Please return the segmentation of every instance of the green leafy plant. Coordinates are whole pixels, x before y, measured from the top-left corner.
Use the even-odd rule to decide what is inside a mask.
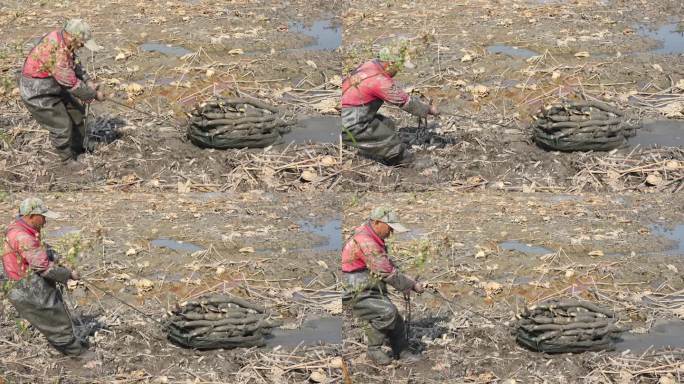
[[[4,295],[8,294],[9,292],[13,287],[15,282],[11,280],[6,280],[2,285],[2,291]]]
[[[17,328],[20,335],[23,335],[28,333],[28,324],[30,324],[26,321],[21,319],[17,319],[15,323]]]
[[[404,268],[408,268],[422,270],[436,252],[434,244],[429,239],[422,239],[420,240],[415,240],[407,244],[403,244],[401,248],[392,241],[387,244],[396,256],[406,261]]]
[[[78,258],[81,253],[87,246],[85,241],[83,240],[80,232],[76,232],[72,233],[68,233],[53,243],[52,245],[55,251],[63,257],[62,262],[71,267],[76,267],[78,264]]]

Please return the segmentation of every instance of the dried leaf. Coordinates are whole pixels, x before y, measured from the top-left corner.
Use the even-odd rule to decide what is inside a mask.
[[[580,51],[582,52],[578,52],[573,56],[580,58],[586,58],[591,56],[589,52],[585,51]]]
[[[315,181],[319,179],[319,176],[315,172],[308,170],[304,170],[301,174],[301,180],[305,181],[306,182],[311,182]]]
[[[603,251],[599,250],[595,250],[590,252],[589,251],[588,255],[594,257],[600,257],[604,256],[604,255]]]
[[[489,93],[489,89],[487,86],[479,84],[475,84],[477,85],[470,85],[466,87],[466,91],[467,91],[472,94],[474,98],[481,98],[486,97]]]
[[[663,179],[661,175],[657,172],[655,172],[650,174],[646,177],[645,182],[647,185],[654,186],[658,186],[663,184]]]
[[[323,166],[329,167],[337,164],[337,162],[334,157],[330,156],[325,156],[321,159],[320,164]]]
[[[184,183],[180,181],[179,181],[177,186],[178,188],[178,193],[187,193],[191,192],[191,182],[192,181],[188,180]]]
[[[310,381],[317,383],[322,383],[327,382],[328,379],[326,374],[323,370],[319,368],[317,371],[312,372],[309,378]]]
[[[129,96],[136,96],[141,94],[145,91],[142,85],[132,82],[134,83],[129,83],[122,86],[122,88]]]
[[[311,60],[307,60],[306,63],[309,66],[315,69],[317,69],[317,67],[316,63]]]
[[[256,250],[252,247],[242,247],[244,248],[240,248],[239,251],[241,253],[254,253],[255,251]]]
[[[235,48],[230,50],[227,52],[231,55],[240,55],[244,54],[244,51],[242,49],[238,48]]]

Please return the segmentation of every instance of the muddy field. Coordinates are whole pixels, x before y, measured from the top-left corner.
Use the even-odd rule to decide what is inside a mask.
[[[38,2],[0,1],[0,23],[4,37],[0,43],[0,220],[9,223],[21,199],[35,193],[63,216],[50,222],[42,235],[92,282],[156,319],[164,319],[177,304],[210,292],[232,293],[265,305],[274,319],[285,322],[264,348],[201,352],[183,349],[168,343],[158,324],[108,295],[82,283],[65,291],[76,313],[95,317],[106,326],[91,337],[93,353],[80,360],[65,358],[46,347],[45,338],[21,320],[4,296],[0,301],[0,382],[309,383],[684,383],[684,280],[684,197],[684,6],[681,1],[592,0],[332,1],[169,0],[96,2],[91,0]],[[411,346],[425,358],[417,364],[376,367],[366,357],[361,328],[339,302],[339,254],[344,240],[372,208],[380,203],[393,206],[412,231],[392,239],[389,247],[407,272],[433,282],[452,305],[429,293],[412,299]],[[80,54],[85,66],[119,103],[92,103],[89,121],[114,126],[122,137],[78,158],[87,167],[77,174],[66,172],[58,163],[45,130],[32,120],[18,96],[16,74],[36,38],[74,16],[88,20],[103,51]],[[397,37],[410,40],[414,67],[396,76],[405,89],[440,106],[443,115],[428,118],[428,133],[418,131],[418,122],[393,106],[380,111],[396,119],[414,157],[412,162],[391,168],[358,156],[353,148],[340,145],[339,101],[343,76]],[[581,297],[614,308],[627,332],[616,351],[553,356],[530,352],[517,345],[510,331],[524,305],[559,297]],[[197,148],[186,137],[188,111],[214,96],[253,97],[274,105],[298,123],[276,144],[265,149],[215,150]],[[541,150],[532,142],[531,117],[548,105],[579,99],[610,102],[641,127],[625,146],[609,152],[566,153]],[[400,294],[392,297],[404,315],[408,311]]]
[[[86,1],[27,7],[24,1],[5,2],[0,13],[8,37],[0,47],[0,73],[3,79],[2,150],[2,183],[11,190],[132,189],[176,189],[179,182],[196,191],[242,191],[257,188],[285,190],[360,190],[399,191],[455,187],[461,190],[484,188],[518,191],[680,191],[682,187],[682,98],[684,71],[682,60],[682,3],[673,0],[654,3],[631,1],[513,1],[504,6],[492,1],[438,2],[389,2],[380,7],[371,2],[236,2],[192,1],[144,2],[109,2],[92,6]],[[118,126],[124,137],[83,158],[88,168],[78,175],[61,172],[50,150],[47,134],[31,120],[15,94],[15,72],[39,32],[57,26],[75,4],[82,6],[80,15],[91,22],[104,51],[83,57],[90,69],[122,102],[138,111],[107,102],[93,105],[94,114],[124,120]],[[444,115],[429,120],[432,140],[414,143],[415,161],[400,167],[387,167],[356,157],[352,149],[339,146],[339,86],[343,75],[394,37],[410,38],[416,68],[402,72],[397,79],[411,91],[423,95],[442,107]],[[213,151],[196,148],[185,137],[185,112],[215,94],[252,96],[269,101],[301,121],[283,143],[267,149]],[[560,153],[541,150],[531,142],[530,117],[543,107],[568,98],[610,101],[627,113],[633,123],[646,125],[626,147],[610,153]],[[385,113],[398,118],[409,139],[417,123],[395,109],[387,107]],[[127,19],[127,29],[118,25]]]
[[[2,368],[9,382],[40,381],[41,375],[51,382],[114,382],[119,381],[192,382],[300,382],[319,370],[329,379],[340,375],[339,365],[334,358],[341,355],[341,305],[336,288],[335,268],[341,242],[341,219],[339,205],[333,196],[316,196],[314,208],[310,199],[254,192],[238,195],[199,194],[186,196],[139,194],[104,195],[87,193],[45,196],[56,212],[64,213],[60,219],[50,222],[44,230],[45,240],[56,248],[88,281],[161,321],[177,304],[210,292],[231,293],[268,306],[274,319],[282,319],[285,325],[268,340],[266,348],[231,351],[194,352],[176,347],[166,341],[160,326],[102,292],[82,284],[68,289],[66,296],[79,314],[96,317],[105,326],[92,339],[92,354],[79,360],[61,357],[45,347],[44,338],[17,318],[13,308],[4,299],[2,314]],[[19,195],[4,201],[1,206],[3,221],[10,221]]]
[[[312,377],[321,382],[345,382],[344,365],[353,383],[380,382],[432,383],[447,382],[499,383],[528,382],[551,383],[680,382],[683,321],[681,307],[684,244],[681,195],[660,194],[631,196],[494,193],[347,194],[306,196],[249,192],[238,194],[194,193],[187,194],[97,193],[43,194],[44,199],[63,217],[50,221],[43,235],[89,283],[68,287],[66,297],[76,313],[95,317],[105,326],[92,337],[92,353],[81,359],[64,358],[46,347],[44,338],[16,316],[14,309],[4,299],[1,322],[4,373],[11,382],[42,381],[41,376],[64,382],[305,382]],[[390,239],[390,248],[402,269],[434,284],[451,305],[430,293],[412,297],[411,347],[423,355],[423,361],[412,365],[397,363],[384,369],[368,362],[360,326],[340,304],[337,271],[342,241],[379,201],[395,207],[411,231]],[[179,303],[209,292],[229,292],[263,304],[285,324],[263,348],[203,352],[181,349],[167,342],[160,326],[129,307],[86,284],[95,284],[160,321]],[[626,332],[616,351],[553,356],[530,352],[517,345],[511,333],[517,315],[524,306],[550,298],[583,298],[602,303],[616,311]],[[0,206],[4,222],[10,220],[23,194],[6,196]],[[401,295],[392,296],[404,316],[408,312]]]
[[[464,383],[614,383],[681,382],[684,378],[682,370],[683,326],[680,303],[684,285],[680,272],[683,267],[682,198],[667,195],[622,197],[596,195],[498,194],[451,195],[437,192],[428,194],[365,195],[348,201],[343,225],[347,231],[362,222],[369,209],[380,200],[397,208],[402,215],[403,223],[413,230],[392,239],[390,247],[403,268],[409,273],[434,284],[444,297],[454,301],[450,305],[430,292],[412,299],[412,347],[423,352],[424,361],[411,365],[398,364],[384,370],[367,363],[360,325],[346,313],[344,351],[351,362],[353,382],[432,383],[453,382]],[[511,333],[517,316],[525,305],[549,299],[571,297],[589,299],[618,311],[621,325],[629,329],[614,352],[550,355],[531,352],[517,345]],[[392,299],[406,316],[407,311],[401,294]]]

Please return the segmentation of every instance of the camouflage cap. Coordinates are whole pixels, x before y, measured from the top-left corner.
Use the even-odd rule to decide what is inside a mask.
[[[32,197],[26,199],[21,202],[19,210],[19,214],[23,216],[35,214],[44,216],[48,218],[52,218],[54,219],[60,217],[56,212],[50,211],[41,199]]]
[[[396,233],[408,232],[409,230],[399,222],[398,215],[391,208],[387,207],[377,207],[370,213],[369,219],[383,222],[390,226]]]
[[[102,47],[98,45],[92,37],[92,33],[90,27],[84,20],[80,19],[69,19],[64,25],[64,30],[70,34],[76,36],[82,40],[83,40],[85,47],[92,51],[96,51],[102,48]]]

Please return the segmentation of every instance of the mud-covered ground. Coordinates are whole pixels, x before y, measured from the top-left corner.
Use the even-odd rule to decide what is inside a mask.
[[[384,369],[373,366],[367,359],[360,325],[345,311],[345,355],[351,362],[353,382],[432,383],[452,382],[481,383],[610,383],[681,382],[682,345],[680,337],[683,324],[679,301],[684,285],[680,272],[684,267],[682,241],[683,198],[668,195],[621,197],[596,195],[508,194],[448,194],[436,192],[420,194],[363,195],[347,201],[344,222],[346,232],[363,221],[368,212],[379,200],[396,208],[400,212],[402,223],[413,230],[391,239],[390,250],[406,272],[432,284],[455,304],[448,304],[430,292],[412,298],[412,344],[416,351],[423,351],[424,360],[417,364],[397,364]],[[614,352],[548,355],[529,351],[517,345],[511,333],[517,316],[524,306],[548,299],[571,297],[587,299],[616,310],[620,319],[619,324],[632,330]],[[405,317],[407,313],[402,296],[398,294],[392,298]],[[667,355],[671,363],[657,368],[662,357]],[[664,332],[650,327],[664,322]],[[676,299],[675,304],[658,299]]]
[[[180,181],[193,190],[247,190],[255,188],[277,188],[283,190],[428,190],[437,188],[566,191],[620,191],[625,190],[680,191],[682,187],[682,105],[683,72],[681,35],[682,5],[677,1],[650,2],[626,1],[515,1],[504,4],[485,0],[448,3],[438,1],[344,2],[236,2],[192,1],[91,3],[87,1],[27,5],[22,1],[3,3],[0,14],[7,38],[0,47],[0,73],[3,79],[2,145],[2,184],[11,189],[63,190],[88,188],[175,189]],[[441,117],[428,119],[433,134],[450,143],[440,149],[429,142],[411,146],[417,156],[410,164],[389,168],[354,156],[354,151],[338,147],[339,120],[307,125],[315,142],[320,131],[331,132],[317,145],[279,145],[267,150],[201,150],[185,140],[184,113],[213,94],[253,96],[271,102],[303,120],[323,114],[336,117],[341,78],[358,63],[373,57],[382,44],[396,37],[410,38],[416,68],[401,72],[398,78],[406,88],[425,95],[445,111]],[[106,102],[92,106],[95,113],[124,119],[123,138],[82,158],[89,168],[76,175],[64,171],[55,163],[46,132],[32,121],[17,98],[14,77],[32,40],[72,14],[73,7],[94,26],[95,36],[106,49],[93,56],[83,55],[89,69],[122,100],[144,113]],[[613,153],[563,153],[542,151],[530,141],[530,117],[543,106],[578,97],[608,101],[623,109],[634,122],[655,123],[640,131],[628,146]],[[418,123],[394,108],[383,108],[383,112],[393,116],[410,132]],[[669,169],[661,164],[674,160]],[[659,142],[659,150],[648,149]]]
[[[108,296],[80,285],[67,290],[79,313],[95,315],[107,326],[93,337],[93,353],[80,361],[65,358],[46,348],[45,339],[21,321],[5,299],[0,312],[0,375],[12,382],[209,382],[264,383],[316,382],[499,383],[670,383],[684,381],[682,367],[681,291],[684,169],[684,74],[681,1],[564,0],[362,1],[69,1],[1,1],[0,5],[0,214],[9,223],[20,199],[35,193],[65,216],[48,224],[45,238],[64,252],[85,277],[158,319],[177,303],[208,292],[230,292],[264,304],[286,324],[280,337],[263,349],[199,352],[181,349],[166,342],[157,325]],[[421,363],[378,368],[366,361],[360,326],[344,313],[336,297],[340,242],[380,202],[394,206],[413,231],[391,241],[391,249],[407,272],[429,279],[454,303],[450,306],[427,293],[413,300],[412,345],[425,356]],[[59,166],[46,131],[31,119],[18,97],[15,76],[34,40],[72,16],[88,20],[103,51],[80,56],[88,69],[125,107],[109,102],[92,104],[92,115],[118,120],[120,139],[80,158],[87,168],[75,174]],[[428,118],[430,142],[412,142],[413,162],[393,168],[358,157],[353,149],[339,145],[339,103],[341,78],[395,37],[410,39],[415,67],[397,75],[401,85],[441,106],[442,116]],[[552,356],[533,353],[516,346],[510,331],[520,307],[547,298],[580,296],[614,308],[631,331],[616,352]],[[185,138],[185,116],[197,103],[216,95],[253,97],[272,103],[302,123],[280,143],[266,149],[209,150],[196,147]],[[644,125],[626,147],[606,153],[561,153],[541,150],[531,141],[530,117],[546,105],[577,98],[610,102]],[[380,110],[396,119],[407,142],[415,138],[417,122],[394,107]],[[672,351],[659,348],[669,342],[680,348]],[[401,311],[405,310],[400,296],[393,296]]]
[[[339,204],[333,196],[316,196],[314,203],[308,198],[253,192],[233,195],[197,194],[192,195],[126,194],[109,195],[84,193],[44,195],[46,202],[63,217],[52,221],[43,229],[44,239],[62,254],[64,262],[78,269],[89,283],[105,289],[161,322],[178,303],[209,293],[231,293],[266,306],[274,318],[281,318],[285,324],[263,348],[202,352],[182,349],[167,342],[160,326],[118,301],[82,283],[67,290],[66,296],[77,312],[96,317],[105,327],[90,338],[92,352],[80,359],[65,358],[49,348],[44,338],[16,316],[13,306],[3,297],[1,314],[2,374],[10,382],[109,382],[121,381],[168,382],[302,382],[319,369],[329,380],[340,376],[340,369],[333,359],[341,354],[341,306],[336,289],[335,267],[341,241],[341,220]],[[4,223],[11,220],[20,195],[4,199],[0,206]]]

